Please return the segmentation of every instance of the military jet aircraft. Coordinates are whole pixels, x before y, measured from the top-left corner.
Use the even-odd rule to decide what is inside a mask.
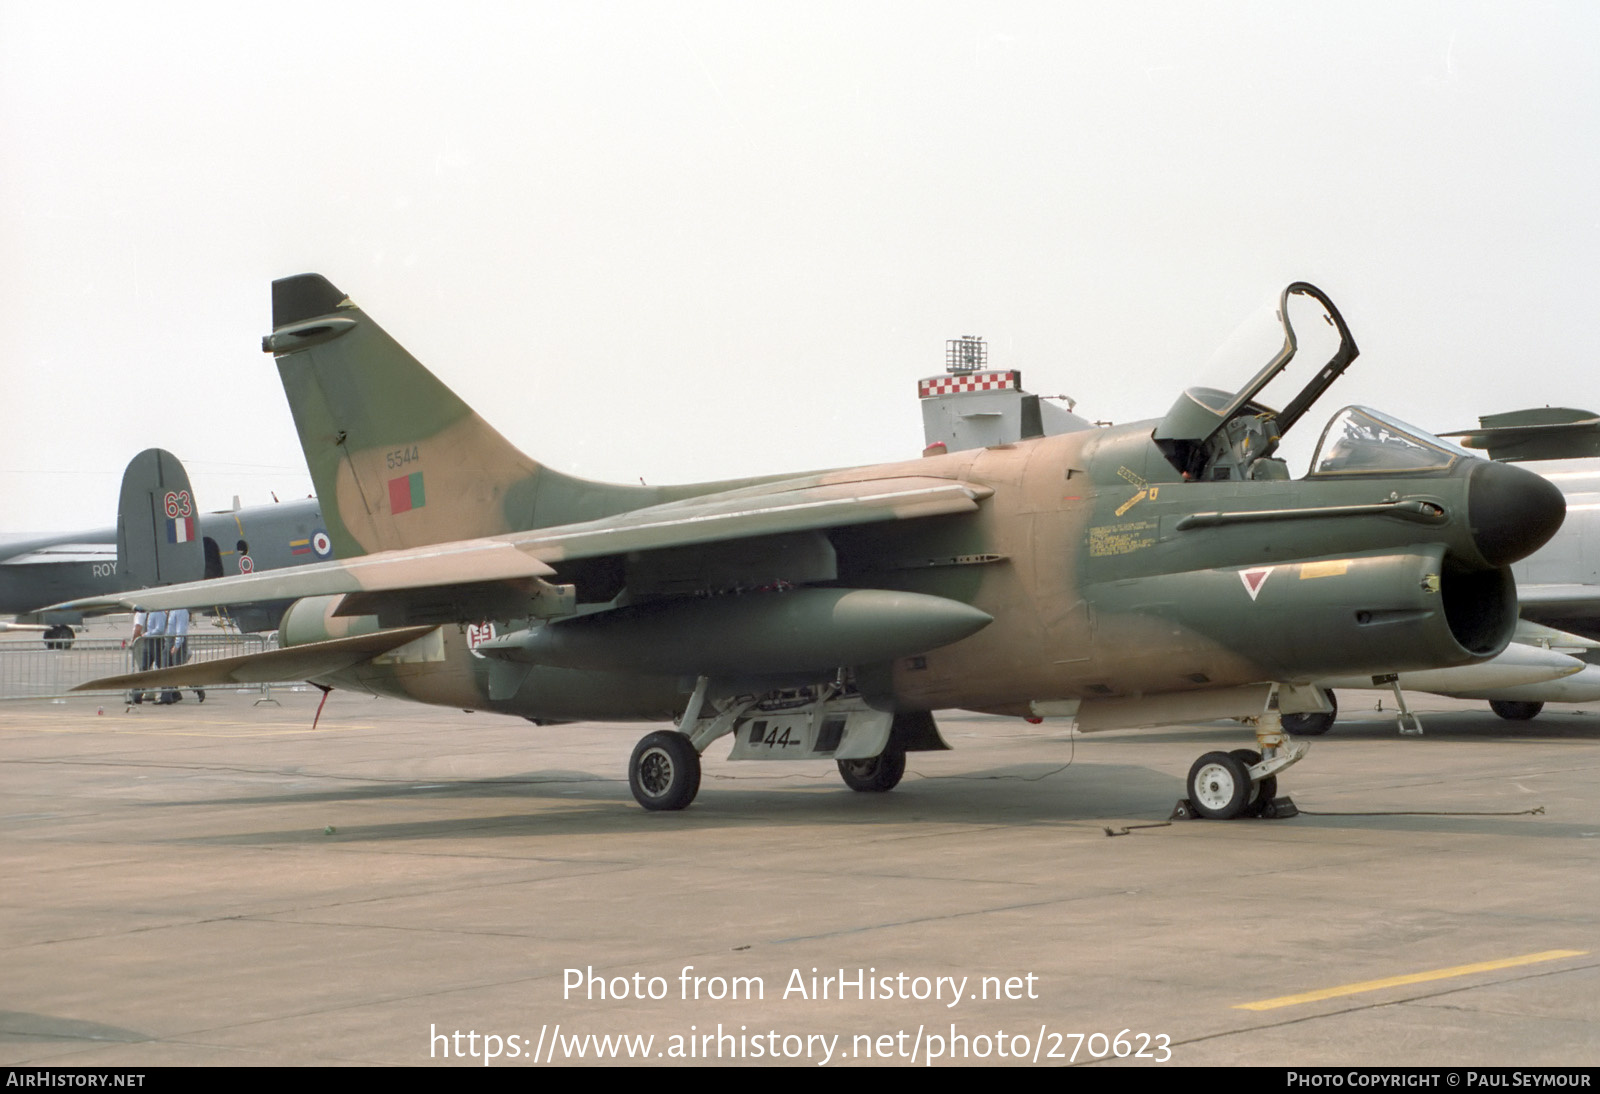
[[[1487,660],[1504,649],[1517,619],[1511,564],[1550,538],[1564,515],[1561,494],[1537,475],[1485,460],[1374,410],[1350,406],[1333,417],[1305,479],[1291,480],[1278,443],[1359,353],[1338,309],[1312,284],[1292,283],[1277,301],[1281,338],[1241,389],[1190,388],[1163,418],[902,462],[824,472],[668,487],[610,485],[572,478],[523,456],[322,276],[302,275],[273,283],[273,332],[262,343],[277,363],[340,562],[140,594],[152,609],[221,599],[303,597],[285,616],[278,651],[93,682],[92,688],[296,678],[447,706],[517,714],[535,720],[677,721],[640,739],[628,768],[632,794],[647,809],[683,809],[698,793],[703,750],[731,735],[731,759],[831,759],[854,790],[887,791],[901,779],[907,751],[946,748],[930,712],[953,707],[1027,717],[1073,714],[1083,730],[1258,714],[1255,749],[1207,752],[1190,769],[1187,794],[1199,815],[1222,818],[1272,809],[1278,774],[1305,752],[1282,733],[1279,714],[1321,706],[1311,681],[1334,674],[1428,668]],[[1293,304],[1337,330],[1337,346],[1281,411],[1259,399],[1298,353]]]
[[[1564,493],[1567,516],[1559,532],[1546,545],[1512,566],[1518,587],[1520,619],[1510,646],[1491,661],[1476,665],[1398,674],[1394,686],[1457,698],[1486,700],[1496,715],[1519,722],[1535,718],[1547,703],[1592,703],[1600,700],[1600,459],[1600,417],[1588,411],[1553,406],[1481,416],[1478,428],[1443,434],[1473,449],[1486,450],[1495,461],[1527,463]],[[1295,734],[1321,734],[1333,727],[1334,711],[1287,715],[1284,722]],[[1372,689],[1373,678],[1356,676],[1318,681],[1324,687]]]
[[[116,527],[14,539],[0,545],[0,612],[39,624],[47,644],[68,646],[74,637],[71,624],[82,622],[82,612],[41,611],[53,602],[332,559],[332,543],[323,527],[316,498],[202,513],[184,467],[175,455],[160,449],[148,449],[135,456],[123,471]],[[243,629],[274,629],[284,606],[240,605],[233,616]]]
[[[1546,702],[1593,702],[1600,699],[1600,460],[1600,416],[1585,410],[1547,407],[1482,416],[1478,429],[1457,432],[1464,446],[1487,450],[1492,460],[1527,462],[1565,494],[1568,517],[1557,537],[1515,566],[1523,625],[1517,639],[1553,652],[1564,652],[1584,663],[1580,671],[1556,679],[1497,690],[1481,689],[1457,692],[1464,697],[1488,699],[1494,712],[1513,721],[1535,718]]]

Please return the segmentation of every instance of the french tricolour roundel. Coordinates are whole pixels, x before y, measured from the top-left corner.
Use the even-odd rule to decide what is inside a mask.
[[[331,555],[332,548],[330,538],[326,532],[319,529],[314,534],[311,541],[314,552],[319,557],[326,558]]]

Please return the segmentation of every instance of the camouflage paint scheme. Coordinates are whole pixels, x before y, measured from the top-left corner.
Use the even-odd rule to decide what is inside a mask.
[[[1561,496],[1524,471],[1471,458],[1415,431],[1434,464],[1287,479],[1274,470],[1277,412],[1224,392],[1190,389],[1166,418],[864,468],[670,487],[589,483],[542,466],[515,449],[324,278],[308,274],[274,283],[274,330],[262,347],[274,353],[340,563],[209,583],[208,598],[308,596],[284,619],[283,644],[325,643],[330,662],[316,681],[459,708],[495,710],[541,721],[685,718],[685,733],[741,697],[827,683],[897,717],[886,751],[943,744],[902,739],[900,716],[952,707],[1021,715],[1071,709],[1087,727],[1260,712],[1269,687],[1334,675],[1465,664],[1493,657],[1508,642],[1517,612],[1509,563],[1537,548],[1561,523]],[[741,672],[715,634],[691,624],[696,602],[737,597],[739,613],[757,613],[807,589],[879,590],[901,595],[883,610],[908,622],[903,649],[880,644],[876,661],[772,672],[773,654],[857,637],[826,611],[770,639],[757,671]],[[536,651],[577,624],[617,636],[615,663],[574,668],[538,663]],[[627,640],[636,619],[719,667],[716,674],[640,672],[641,644]],[[444,624],[351,667],[341,645],[389,628]],[[1289,410],[1291,424],[1357,353],[1348,332],[1346,358]],[[967,636],[922,646],[935,618]],[[152,607],[185,602],[196,590],[179,586],[147,599]],[[261,669],[236,666],[213,670],[240,680]],[[1293,357],[1292,331],[1278,362]]]

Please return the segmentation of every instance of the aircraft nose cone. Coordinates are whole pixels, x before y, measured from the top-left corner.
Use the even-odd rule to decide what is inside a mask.
[[[1472,470],[1468,490],[1468,515],[1474,542],[1481,555],[1493,566],[1503,566],[1528,556],[1548,541],[1560,527],[1566,512],[1564,497],[1554,485],[1542,477],[1526,470],[1503,463],[1484,461]]]

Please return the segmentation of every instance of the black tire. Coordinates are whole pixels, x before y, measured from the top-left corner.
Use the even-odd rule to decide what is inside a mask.
[[[1244,764],[1234,754],[1223,752],[1212,752],[1201,756],[1191,768],[1187,782],[1188,797],[1195,813],[1209,819],[1231,819],[1244,813],[1251,799],[1253,788]]]
[[[1281,722],[1285,731],[1294,736],[1321,735],[1327,733],[1332,727],[1336,719],[1338,710],[1336,697],[1332,691],[1323,691],[1332,708],[1329,712],[1316,712],[1285,714],[1281,716]]]
[[[651,811],[682,810],[694,801],[698,791],[701,777],[700,757],[686,735],[676,731],[665,730],[653,732],[641,739],[632,753],[629,769],[630,789],[640,805]]]
[[[72,627],[66,624],[58,624],[51,627],[43,633],[45,648],[49,650],[62,650],[69,649],[72,645],[75,637],[75,633]]]
[[[1530,720],[1538,715],[1542,710],[1544,703],[1529,701],[1512,701],[1496,700],[1489,703],[1491,710],[1501,718],[1514,721],[1523,721]]]
[[[879,756],[868,759],[836,760],[839,772],[845,783],[853,790],[860,792],[885,792],[894,788],[902,780],[906,765],[906,755],[904,750],[890,746]]]
[[[1256,783],[1254,793],[1250,796],[1245,809],[1245,814],[1251,816],[1260,816],[1270,802],[1276,797],[1277,785],[1276,775],[1269,775]],[[1262,761],[1259,751],[1248,749],[1231,750],[1230,755],[1237,759],[1248,768]]]

